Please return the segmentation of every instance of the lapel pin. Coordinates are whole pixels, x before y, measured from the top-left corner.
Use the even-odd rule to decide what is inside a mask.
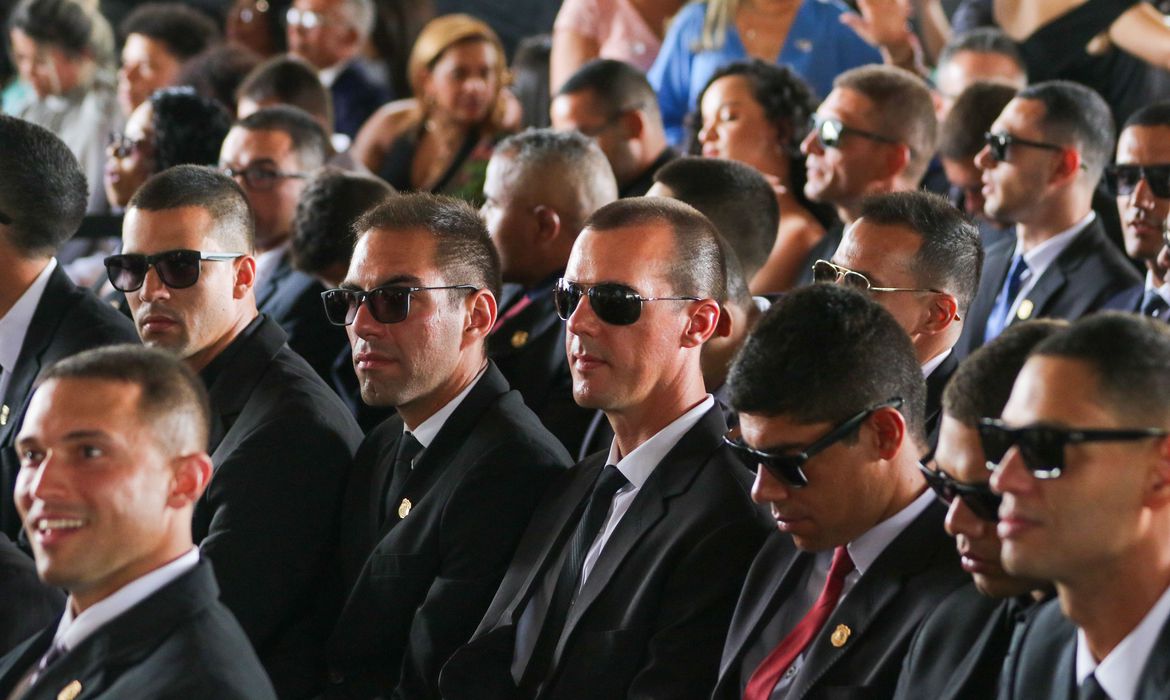
[[[525,345],[529,337],[528,331],[518,330],[511,337],[511,344],[513,348],[519,348]]]
[[[10,412],[10,409],[8,405],[0,405],[0,426],[4,426],[7,424]]]
[[[408,515],[412,508],[412,504],[410,500],[406,498],[403,498],[398,508],[397,512],[400,519],[404,519]]]
[[[73,680],[60,691],[57,695],[57,700],[75,700],[82,691],[82,684],[77,680]]]
[[[813,49],[813,42],[808,39],[797,39],[794,44],[795,48],[802,53],[810,53]]]
[[[832,633],[830,640],[831,643],[834,647],[839,648],[845,645],[851,634],[851,630],[846,624],[839,624]]]
[[[1021,320],[1026,320],[1030,318],[1034,310],[1034,305],[1032,301],[1028,299],[1026,299],[1021,302],[1016,316]]]

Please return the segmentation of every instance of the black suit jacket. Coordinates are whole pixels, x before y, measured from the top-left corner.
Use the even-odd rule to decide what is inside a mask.
[[[1144,296],[1145,288],[1144,281],[1125,289],[1118,293],[1105,302],[1100,309],[1103,311],[1118,311],[1139,313]]]
[[[320,295],[326,289],[314,278],[293,268],[286,251],[256,290],[257,308],[274,320],[287,333],[289,346],[306,361],[327,384],[331,381],[332,366],[342,349],[347,347],[347,337],[344,328],[330,324],[325,314],[323,302]]]
[[[515,315],[502,323],[488,338],[488,353],[512,388],[520,392],[525,402],[567,449],[574,452],[581,443],[594,412],[577,405],[572,395],[572,378],[565,350],[565,322],[558,317],[551,289],[534,296],[532,302]]]
[[[769,530],[769,520],[750,500],[751,474],[721,441],[726,428],[720,408],[712,407],[657,466],[608,540],[569,614],[551,662],[550,671],[538,697],[563,699],[632,698],[704,698],[715,683],[720,645],[748,565]],[[497,594],[472,641],[454,655],[442,672],[440,687],[446,700],[519,698],[511,673],[516,626],[535,587],[539,587],[578,522],[572,517],[589,493],[606,458],[601,453],[575,466],[542,500]]]
[[[1031,304],[1030,318],[1056,318],[1074,320],[1100,308],[1114,295],[1128,287],[1142,281],[1132,263],[1108,240],[1099,217],[1083,229],[1044,273],[1026,297]],[[955,348],[961,360],[982,345],[988,319],[1006,279],[1017,241],[1009,239],[989,247],[986,251],[979,290],[969,309],[962,334]]]
[[[285,342],[285,334],[272,320],[260,316],[202,372],[211,397],[213,475],[194,512],[193,535],[215,567],[224,602],[239,619],[282,697],[304,697],[318,689],[323,642],[329,624],[320,594],[335,552],[342,490],[362,433],[341,401]]]
[[[401,494],[413,503],[407,517],[382,520],[383,505],[404,423],[396,415],[372,432],[359,451],[347,493],[343,531],[342,570],[352,587],[329,643],[330,697],[438,698],[438,672],[451,653],[469,639],[498,586],[538,499],[552,479],[572,462],[567,453],[490,363],[484,374],[444,424],[429,446],[417,456],[410,479]]]
[[[948,357],[926,377],[925,418],[924,425],[928,443],[929,449],[933,449],[937,443],[942,414],[942,397],[947,384],[959,365],[959,359],[953,349]]]
[[[905,654],[921,620],[947,595],[970,580],[960,568],[953,542],[943,530],[944,506],[934,501],[890,543],[833,612],[819,634],[805,651],[805,659],[790,687],[786,700],[821,698],[887,698],[893,693]],[[724,648],[719,681],[713,699],[742,698],[745,653],[758,643],[762,629],[777,613],[816,558],[814,554],[797,549],[789,535],[774,531],[757,557],[747,577]],[[834,630],[843,623],[853,631],[843,646],[835,647],[829,641]],[[770,648],[781,640],[765,640]]]
[[[5,535],[0,532],[0,655],[6,654],[21,642],[59,618],[63,608],[65,598],[60,590],[46,586],[38,578],[33,560],[24,553]]]
[[[203,698],[261,700],[276,697],[261,665],[234,617],[217,599],[218,591],[210,564],[204,561],[94,632],[48,668],[21,700],[52,700],[67,697],[85,700],[92,698]],[[0,697],[8,697],[18,683],[48,649],[57,630],[55,622],[0,660]],[[81,692],[73,696],[60,692],[73,683]]]
[[[13,493],[19,462],[14,447],[33,389],[34,381],[41,370],[59,360],[92,348],[119,343],[138,343],[139,339],[132,322],[88,291],[74,285],[59,266],[51,274],[30,323],[15,367],[8,369],[12,372],[5,395],[0,398],[0,416],[7,415],[0,428],[0,469],[3,479],[0,483],[0,530],[15,540],[22,526],[13,501]]]
[[[380,107],[391,99],[390,94],[381,86],[374,81],[358,63],[352,61],[338,75],[330,87],[334,117],[334,131],[353,138],[366,120]]]

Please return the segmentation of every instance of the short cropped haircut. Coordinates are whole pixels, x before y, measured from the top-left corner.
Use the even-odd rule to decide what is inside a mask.
[[[557,177],[556,187],[564,189],[573,188],[579,206],[578,210],[557,212],[568,219],[562,225],[579,231],[586,217],[597,209],[617,198],[617,185],[610,163],[594,140],[575,131],[559,132],[548,128],[527,130],[509,137],[496,146],[495,153],[509,157],[513,172],[525,173],[537,178]]]
[[[557,96],[575,94],[588,91],[602,104],[608,115],[612,117],[627,111],[642,110],[655,117],[660,114],[656,94],[643,73],[628,63],[610,59],[594,59],[583,66],[565,81],[558,91]]]
[[[1134,314],[1107,312],[1092,315],[1074,322],[1069,328],[1044,341],[1035,348],[1034,356],[1058,357],[1083,362],[1091,368],[1098,382],[1096,400],[1120,418],[1137,426],[1166,426],[1170,421],[1170,328],[1162,321]]]
[[[947,384],[942,397],[942,407],[946,415],[970,427],[976,427],[981,417],[999,418],[1010,395],[1016,377],[1034,348],[1044,340],[1067,328],[1067,321],[1051,319],[1037,319],[1010,325],[997,337],[977,350],[961,363]]]
[[[22,0],[9,15],[7,26],[9,32],[18,29],[35,42],[55,46],[71,56],[80,56],[90,49],[94,28],[94,17],[79,0]]]
[[[940,126],[939,143],[939,156],[955,160],[972,160],[985,145],[984,136],[1007,104],[1017,95],[1016,88],[999,83],[981,82],[972,83],[957,97],[950,111]]]
[[[149,98],[152,109],[152,125],[154,132],[154,157],[155,171],[160,172],[176,165],[185,164],[213,166],[217,164],[221,145],[232,123],[232,119],[223,106],[215,100],[197,94],[189,88],[165,88],[155,91]]]
[[[1039,126],[1047,139],[1062,145],[1078,148],[1090,179],[1094,184],[1099,180],[1104,168],[1112,159],[1115,142],[1115,125],[1109,106],[1097,92],[1083,85],[1069,81],[1055,80],[1030,85],[1018,93],[1017,99],[1038,100],[1044,107],[1044,115]]]
[[[425,230],[436,238],[436,266],[441,272],[447,285],[469,284],[491,291],[498,299],[502,285],[500,260],[483,221],[473,207],[462,199],[426,193],[411,193],[390,197],[360,217],[354,227],[357,238],[379,231]]]
[[[1124,124],[1123,129],[1135,126],[1158,127],[1170,127],[1170,99],[1143,106],[1131,114]]]
[[[309,274],[316,274],[334,265],[348,266],[352,255],[354,240],[353,225],[361,215],[395,193],[394,188],[378,178],[327,167],[318,171],[307,184],[297,204],[290,250],[294,267]]]
[[[862,293],[835,285],[812,285],[786,294],[763,315],[733,362],[728,379],[730,403],[738,412],[770,416],[784,416],[802,424],[837,423],[867,408],[897,397],[904,400],[900,410],[906,421],[908,433],[920,441],[923,435],[925,383],[911,341],[890,313]]]
[[[286,133],[290,138],[293,150],[296,154],[302,170],[311,171],[323,166],[331,151],[329,138],[319,123],[308,113],[296,107],[285,105],[277,105],[259,110],[237,122],[236,126],[249,131],[277,131]]]
[[[718,231],[712,223],[695,208],[679,200],[655,197],[634,197],[615,201],[594,212],[585,223],[584,228],[596,231],[610,231],[621,228],[657,225],[667,225],[673,234],[675,249],[672,253],[662,252],[669,264],[668,279],[675,294],[710,298],[722,303],[727,300],[726,281],[726,260]]]
[[[251,254],[254,250],[255,228],[253,215],[244,192],[234,180],[211,167],[191,165],[179,165],[152,176],[141,186],[128,203],[127,209],[137,208],[146,211],[159,211],[187,207],[200,207],[207,210],[215,224],[215,230],[207,232],[231,252],[241,252]]]
[[[862,202],[860,217],[871,223],[884,226],[904,226],[914,231],[923,241],[912,263],[912,271],[919,287],[945,291],[955,295],[960,315],[964,315],[978,290],[983,260],[983,250],[978,229],[966,216],[942,196],[924,191],[907,191],[879,195],[868,198]]]
[[[119,28],[119,34],[123,43],[130,34],[139,34],[163,44],[168,52],[181,61],[192,58],[220,39],[220,31],[215,22],[207,15],[185,4],[177,2],[151,2],[138,6],[124,19]]]
[[[87,198],[87,184],[76,157],[60,139],[45,128],[11,116],[0,115],[0,222],[9,219],[7,241],[19,252],[28,258],[49,257],[76,232],[85,214]]]
[[[1026,68],[1017,45],[1002,31],[994,27],[979,27],[952,37],[940,52],[936,65],[940,66],[952,60],[957,53],[966,52],[1001,55],[1013,61],[1020,69],[1021,74],[1026,74]]]
[[[49,381],[74,379],[106,381],[135,385],[141,390],[137,408],[139,417],[152,425],[154,437],[159,444],[177,452],[204,451],[209,438],[210,410],[208,395],[201,379],[180,360],[163,351],[134,344],[123,344],[88,350],[64,359],[50,366],[38,376],[37,387]]]
[[[299,108],[330,125],[334,123],[331,95],[321,82],[315,70],[304,61],[290,55],[277,55],[258,65],[246,76],[236,92],[237,101],[247,98],[258,103],[277,102]]]
[[[190,86],[199,94],[210,99],[218,100],[233,116],[236,112],[236,92],[243,79],[262,61],[261,57],[249,48],[233,42],[214,44],[183,64],[176,82],[180,85]]]
[[[881,134],[907,144],[911,150],[911,156],[904,175],[905,179],[917,183],[925,173],[935,152],[938,127],[932,98],[929,90],[921,78],[903,69],[882,65],[867,65],[844,72],[835,78],[833,84],[834,89],[848,89],[858,92],[872,102]]]

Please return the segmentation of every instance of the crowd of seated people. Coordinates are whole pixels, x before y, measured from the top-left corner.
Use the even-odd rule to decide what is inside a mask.
[[[517,0],[511,16],[486,0],[199,0],[190,2],[1,1],[0,114],[0,699],[136,698],[554,700],[812,700],[837,697],[912,700],[1143,700],[1170,697],[1170,8],[1145,0]]]

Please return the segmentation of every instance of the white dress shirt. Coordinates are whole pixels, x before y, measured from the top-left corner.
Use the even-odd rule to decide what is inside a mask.
[[[1152,290],[1165,301],[1170,305],[1170,282],[1165,282],[1160,285],[1155,285],[1152,271],[1147,270],[1144,283],[1143,298],[1144,299],[1145,294]]]
[[[1067,248],[1081,231],[1095,220],[1096,212],[1090,211],[1087,215],[1071,227],[1057,234],[1024,253],[1022,239],[1018,240],[1014,255],[1022,255],[1028,269],[1021,275],[1021,286],[1006,317],[1009,321],[1015,318],[1021,303],[1029,294],[1046,271]]]
[[[1167,588],[1137,626],[1098,664],[1093,657],[1082,629],[1077,631],[1076,678],[1079,687],[1090,674],[1094,674],[1101,687],[1112,700],[1133,700],[1148,660],[1160,633],[1170,616],[1170,588]]]
[[[7,390],[10,378],[19,358],[28,330],[53,270],[58,266],[55,258],[50,258],[49,262],[16,302],[0,320],[0,403],[7,401]]]
[[[483,377],[488,365],[485,363],[473,380],[457,395],[437,411],[412,430],[404,423],[403,432],[412,434],[424,449],[428,447],[440,431],[445,423],[471,391]]]

